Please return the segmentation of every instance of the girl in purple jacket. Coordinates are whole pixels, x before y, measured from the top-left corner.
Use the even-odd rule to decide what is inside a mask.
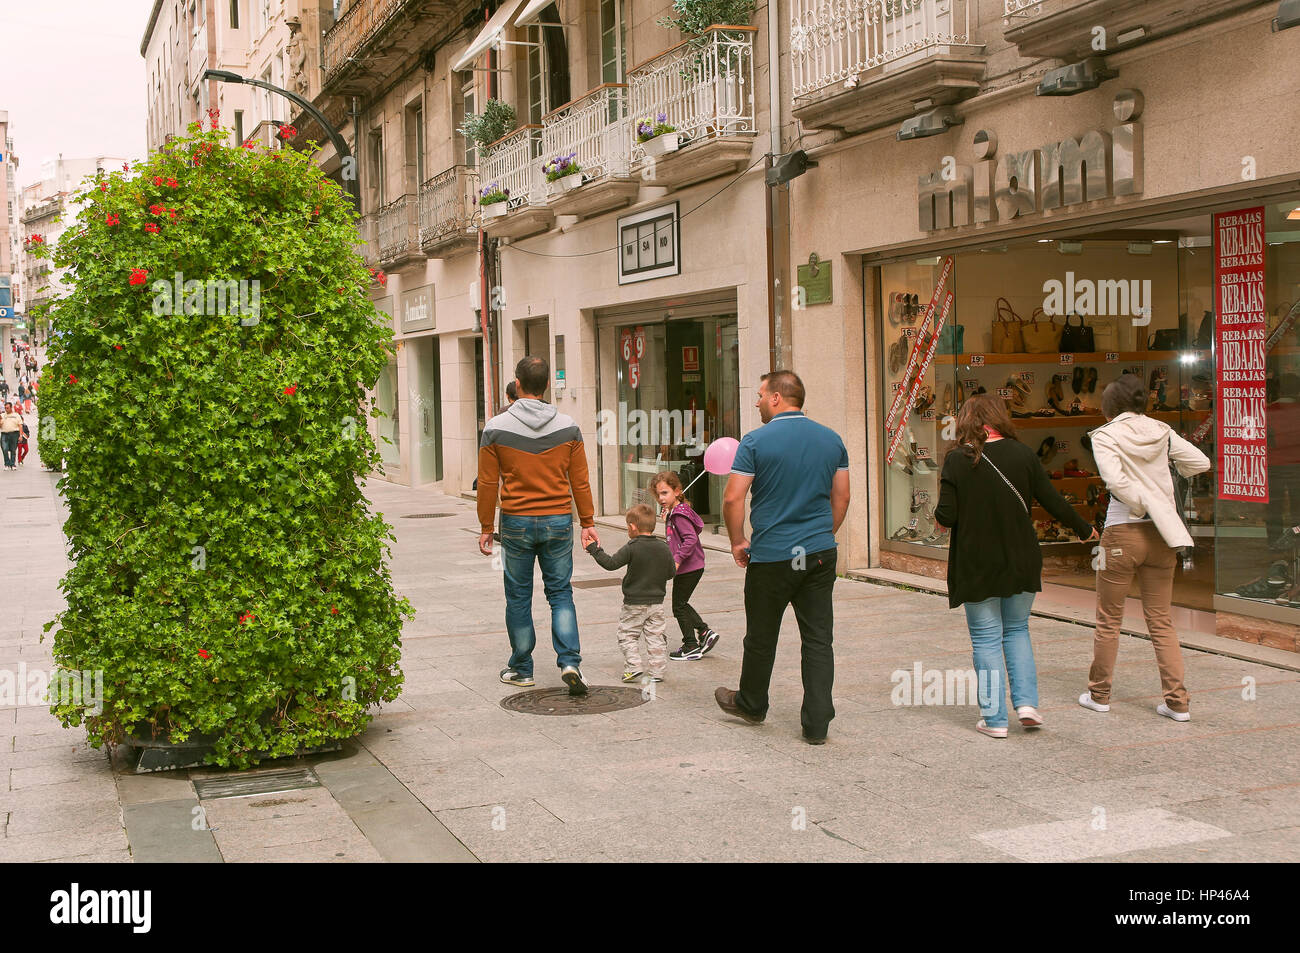
[[[656,474],[651,480],[650,489],[660,503],[668,543],[677,569],[672,588],[672,610],[682,632],[683,643],[680,649],[668,655],[673,660],[699,660],[716,645],[719,634],[707,626],[698,613],[688,602],[699,582],[705,567],[705,558],[699,535],[704,521],[683,498],[683,486],[675,472],[667,471]]]

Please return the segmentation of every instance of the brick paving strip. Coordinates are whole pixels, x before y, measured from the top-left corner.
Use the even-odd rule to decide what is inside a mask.
[[[262,770],[309,764],[321,784],[242,797],[200,797],[195,785],[216,772],[197,771],[138,776],[85,745],[83,731],[62,729],[43,707],[0,707],[0,860],[268,862],[603,860],[1128,860],[1132,861],[1300,860],[1300,727],[1300,675],[1244,660],[1185,649],[1194,721],[1180,726],[1154,715],[1160,685],[1147,641],[1125,636],[1112,712],[1100,716],[1073,704],[1086,681],[1093,631],[1064,621],[1032,621],[1046,729],[993,742],[974,733],[974,707],[892,704],[895,673],[970,666],[963,616],[932,595],[846,581],[836,586],[836,719],[826,746],[813,749],[799,741],[798,637],[792,614],[786,614],[767,723],[754,727],[726,718],[713,706],[712,689],[737,683],[743,627],[742,572],[714,550],[694,604],[724,638],[706,660],[672,664],[653,701],[632,710],[576,717],[546,717],[502,710],[498,672],[507,657],[500,572],[476,552],[473,508],[468,502],[375,480],[366,493],[397,531],[392,564],[395,585],[418,609],[403,635],[404,693],[340,754],[264,764]],[[0,631],[0,669],[49,667],[49,643],[40,643],[41,628],[61,607],[57,583],[66,568],[54,482],[33,456],[18,474],[0,474],[6,517],[0,552],[11,594]],[[621,596],[616,586],[580,589],[576,595],[586,675],[595,684],[616,685],[623,664],[613,635]],[[538,687],[559,686],[540,583],[535,588]],[[575,549],[575,580],[611,578]],[[445,520],[403,520],[401,516],[432,511],[451,513]],[[617,542],[618,532],[601,527],[604,542]]]

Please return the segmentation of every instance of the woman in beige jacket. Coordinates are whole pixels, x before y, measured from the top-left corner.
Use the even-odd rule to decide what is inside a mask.
[[[1079,697],[1080,705],[1098,712],[1108,711],[1120,629],[1123,621],[1125,601],[1134,577],[1138,579],[1144,615],[1155,652],[1164,698],[1156,712],[1181,723],[1190,720],[1181,649],[1171,616],[1172,587],[1178,548],[1192,545],[1192,539],[1180,516],[1170,469],[1171,462],[1184,478],[1207,471],[1211,465],[1208,457],[1165,424],[1145,415],[1148,395],[1142,379],[1127,373],[1104,389],[1101,407],[1109,422],[1091,433],[1092,452],[1111,497],[1100,547],[1097,582],[1097,624],[1088,691]]]

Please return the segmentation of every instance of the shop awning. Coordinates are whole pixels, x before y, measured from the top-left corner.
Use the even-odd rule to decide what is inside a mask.
[[[470,44],[452,67],[455,72],[470,69],[479,56],[500,41],[506,27],[521,5],[524,0],[508,0],[492,15],[483,29]]]
[[[539,23],[540,15],[543,10],[552,4],[556,0],[530,0],[513,23],[520,27]]]

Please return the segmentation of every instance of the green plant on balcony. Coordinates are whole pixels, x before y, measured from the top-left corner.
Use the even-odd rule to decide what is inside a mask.
[[[480,206],[486,206],[508,201],[509,197],[509,189],[503,189],[496,181],[481,189],[479,202]]]
[[[476,143],[481,148],[485,148],[516,128],[516,113],[514,107],[498,99],[488,99],[484,105],[484,112],[466,115],[458,132],[467,139]]]
[[[553,182],[582,171],[580,166],[576,161],[576,151],[571,153],[559,155],[543,165],[543,169],[547,182]]]
[[[748,25],[757,7],[756,0],[673,0],[673,14],[661,17],[655,22],[664,29],[678,29],[685,37],[698,37],[712,25]]]
[[[653,119],[646,117],[637,121],[636,132],[638,142],[644,143],[659,136],[677,131],[676,127],[668,123],[666,113],[660,112]]]

